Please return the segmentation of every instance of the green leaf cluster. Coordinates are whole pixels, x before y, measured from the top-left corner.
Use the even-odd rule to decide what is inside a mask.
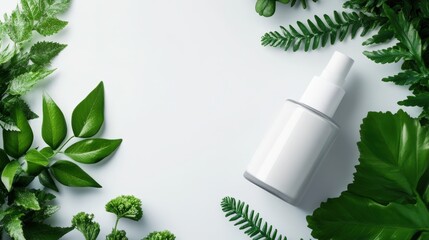
[[[287,240],[287,237],[277,233],[278,231],[261,218],[259,213],[249,209],[249,205],[244,202],[231,197],[224,197],[221,203],[222,211],[225,212],[225,217],[229,218],[230,221],[236,223],[234,225],[239,227],[240,230],[243,230],[246,235],[255,240],[259,239],[272,240]]]
[[[290,5],[292,7],[299,4],[305,9],[307,8],[309,0],[257,0],[255,7],[256,12],[260,15],[265,17],[269,17],[273,15],[275,13],[276,7],[277,2]],[[312,0],[313,2],[317,2],[319,0]]]
[[[36,37],[38,39],[58,33],[67,25],[66,21],[58,19],[58,15],[62,13],[68,9],[70,5],[70,0],[21,0],[20,4],[16,8],[12,13],[4,15],[4,20],[0,22],[0,116],[0,126],[5,129],[18,131],[19,129],[13,115],[18,108],[24,113],[27,119],[32,119],[38,116],[30,110],[30,109],[20,97],[30,90],[39,82],[51,74],[55,70],[50,67],[51,62],[67,45],[54,42],[42,40],[36,43],[32,40]]]
[[[33,143],[33,132],[23,111],[17,108],[12,116],[20,131],[3,130],[4,149],[0,149],[0,168],[1,178],[0,191],[3,214],[0,210],[0,219],[2,228],[14,239],[57,239],[74,228],[54,228],[44,224],[43,221],[59,209],[55,206],[47,205],[47,200],[52,200],[54,195],[38,190],[30,190],[29,185],[36,177],[44,187],[58,192],[57,182],[65,186],[78,187],[98,187],[102,186],[77,164],[95,164],[109,156],[121,145],[121,139],[112,139],[93,138],[99,131],[104,121],[104,89],[102,81],[94,90],[77,105],[72,115],[73,136],[67,138],[67,124],[63,113],[53,99],[46,94],[43,97],[43,114],[41,134],[44,141],[48,146],[41,148],[31,148]],[[87,226],[93,218],[87,216],[80,216],[72,225],[82,229],[83,221]],[[71,139],[80,138],[74,144],[69,144]],[[41,238],[26,237],[30,234],[37,235]],[[86,230],[92,229],[92,235],[96,232],[96,226]],[[27,234],[27,225],[32,229]],[[31,228],[35,224],[40,227]],[[132,217],[130,214],[123,217]]]
[[[142,207],[142,203],[140,199],[132,195],[121,195],[109,201],[105,206],[106,211],[115,214],[116,218],[115,224],[111,232],[106,236],[106,240],[128,240],[125,230],[119,230],[118,226],[120,219],[125,218],[130,219],[134,221],[138,221],[142,218],[143,214]],[[72,225],[79,231],[83,234],[86,240],[96,240],[98,236],[100,231],[100,227],[98,223],[93,221],[95,215],[81,212],[73,217],[72,221]],[[162,231],[160,232],[152,232],[142,240],[175,240],[175,236],[168,231]]]

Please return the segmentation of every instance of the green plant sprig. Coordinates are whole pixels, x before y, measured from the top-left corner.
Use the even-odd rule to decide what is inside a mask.
[[[300,4],[305,9],[307,8],[309,0],[257,0],[255,7],[256,12],[260,15],[265,17],[269,17],[273,15],[275,13],[276,7],[276,2],[278,2],[284,4],[290,4],[291,7],[295,7],[293,6]],[[312,0],[313,2],[317,2],[319,0]]]

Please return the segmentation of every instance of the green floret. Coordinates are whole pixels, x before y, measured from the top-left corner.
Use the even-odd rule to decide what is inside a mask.
[[[110,234],[106,236],[106,240],[128,240],[128,238],[126,236],[126,232],[123,230],[117,230],[113,229],[111,234],[110,232]]]
[[[175,235],[170,232],[166,230],[165,231],[155,232],[150,233],[148,236],[141,240],[175,240]]]
[[[143,214],[141,200],[131,195],[123,195],[113,199],[107,203],[105,207],[107,212],[110,212],[115,214],[118,218],[118,219],[122,218],[126,218],[131,219],[136,221],[140,220]]]
[[[72,222],[72,226],[74,227],[83,234],[86,240],[96,240],[97,236],[98,236],[100,231],[100,227],[98,223],[93,221],[94,216],[93,214],[89,214],[82,212],[80,212],[73,217]]]

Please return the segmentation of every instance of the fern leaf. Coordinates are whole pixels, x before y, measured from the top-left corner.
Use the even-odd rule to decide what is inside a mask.
[[[370,38],[363,42],[362,45],[370,45],[384,43],[390,41],[394,36],[394,32],[387,26],[389,25],[383,25],[385,26],[381,27],[378,33],[374,35]]]
[[[254,240],[264,239],[265,240],[287,240],[287,236],[277,235],[277,229],[275,229],[260,217],[259,213],[257,213],[253,210],[249,210],[249,205],[244,202],[235,199],[231,197],[224,197],[221,203],[222,211],[225,212],[225,217],[229,218],[230,221],[236,223],[234,225],[239,227],[239,229],[244,231],[244,233],[251,237]]]
[[[411,53],[406,50],[398,45],[395,45],[395,46],[384,49],[373,51],[365,51],[362,53],[370,59],[377,63],[383,63],[381,64],[392,63],[397,62],[402,59],[408,60],[412,57]]]
[[[314,50],[320,47],[325,47],[329,40],[332,45],[337,41],[344,41],[348,35],[351,35],[351,39],[355,37],[359,29],[363,29],[361,36],[363,36],[376,27],[381,23],[380,19],[360,13],[354,12],[349,13],[345,12],[340,13],[334,10],[333,18],[326,14],[323,16],[323,20],[317,16],[314,17],[314,21],[308,19],[306,25],[301,22],[297,21],[297,28],[291,25],[287,28],[281,26],[281,32],[276,31],[267,33],[262,37],[261,42],[263,46],[281,47],[285,50],[292,48],[293,51],[298,51],[304,44],[304,51]]]
[[[428,76],[424,76],[421,74],[415,71],[409,70],[404,70],[406,71],[401,72],[396,75],[383,78],[382,81],[387,82],[392,82],[396,84],[397,85],[412,85],[421,82],[425,81],[427,83],[429,79],[429,77]]]

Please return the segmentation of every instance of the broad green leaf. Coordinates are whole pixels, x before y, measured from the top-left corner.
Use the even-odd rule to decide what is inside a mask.
[[[100,82],[96,88],[92,91],[89,94],[84,100],[79,103],[73,111],[72,116],[72,128],[75,136],[85,138],[94,136],[100,129],[104,121],[104,87],[103,82]]]
[[[49,159],[50,158],[54,155],[54,153],[52,149],[53,148],[47,147],[46,147],[40,150],[41,155],[42,154],[47,158]]]
[[[423,232],[417,240],[428,240],[429,238],[429,231],[424,231],[426,232]]]
[[[13,183],[16,176],[21,170],[21,166],[19,162],[17,160],[13,160],[6,165],[2,172],[1,177],[2,182],[8,191],[10,191],[12,188]]]
[[[257,0],[255,7],[256,12],[260,15],[265,17],[269,17],[273,15],[275,11],[276,7],[276,1],[274,0]]]
[[[35,84],[36,84],[41,80],[45,78],[53,72],[55,70],[50,70],[42,69],[35,72],[28,72],[20,75],[12,80],[11,81],[8,89],[8,93],[12,95],[22,95],[32,89]]]
[[[398,103],[399,105],[408,106],[414,106],[425,107],[423,108],[429,107],[429,92],[425,92],[423,93],[417,94],[413,96],[408,96],[406,100],[399,101]]]
[[[390,25],[394,31],[395,36],[409,51],[416,61],[421,61],[422,57],[422,42],[418,32],[411,23],[407,21],[405,17],[403,12],[397,13],[388,6],[389,5],[384,4],[383,7],[385,15],[389,18]]]
[[[10,162],[10,160],[6,153],[3,149],[0,148],[0,172],[3,171],[4,167]]]
[[[30,149],[25,156],[25,159],[27,163],[27,167],[26,170],[27,174],[31,175],[32,176],[37,176],[41,171],[45,169],[45,168],[49,163],[49,159],[44,155],[35,149]]]
[[[11,40],[16,43],[20,43],[25,41],[31,38],[32,34],[32,25],[30,20],[23,14],[18,9],[14,11],[13,11],[10,17],[8,18],[6,22],[6,26],[7,32]]]
[[[108,140],[110,139],[87,139],[75,143],[66,149],[64,153],[71,158],[76,161],[83,163],[90,164],[98,162],[108,156],[114,151],[118,148],[122,141],[122,139]]]
[[[61,144],[65,138],[67,133],[67,127],[66,123],[65,118],[62,112],[55,102],[46,94],[43,97],[43,112],[42,133],[42,137],[45,142],[53,149],[57,149]]]
[[[367,197],[381,203],[400,202],[415,202],[415,193],[420,179],[427,169],[429,164],[429,135],[428,128],[423,128],[417,119],[412,118],[402,110],[395,114],[389,113],[370,112],[364,120],[360,130],[361,140],[358,144],[360,153],[359,164],[356,168],[356,172],[354,176],[354,182],[348,186],[348,190],[357,195]]]
[[[15,120],[17,126],[20,130],[19,132],[15,131],[11,131],[3,130],[3,135],[4,149],[7,154],[15,158],[18,158],[25,154],[28,149],[30,148],[33,141],[33,133],[31,128],[24,114],[21,109],[16,109],[13,117]]]
[[[7,217],[3,220],[4,228],[9,235],[12,239],[17,240],[26,240],[25,236],[24,238],[23,227],[22,222],[20,218],[21,218],[22,214],[14,214],[13,216]]]
[[[53,227],[49,225],[42,223],[37,223],[33,222],[25,225],[24,232],[24,234],[27,240],[57,240],[59,239],[74,229],[73,227]]]
[[[382,63],[382,64],[398,62],[399,60],[403,59],[407,60],[411,58],[412,56],[409,51],[401,48],[397,46],[393,46],[395,47],[392,47],[380,50],[372,51],[365,51],[362,53],[370,59],[377,63]]]
[[[41,19],[41,20],[37,26],[36,29],[37,32],[44,36],[49,36],[59,32],[60,31],[69,23],[67,21],[63,21],[58,19],[54,17],[48,17]]]
[[[15,204],[27,210],[39,210],[41,209],[37,198],[35,193],[28,191],[30,190],[25,189],[16,192],[15,200]]]
[[[60,160],[55,163],[50,168],[55,179],[61,183],[66,186],[75,187],[92,187],[101,188],[101,185],[100,185],[77,165],[71,162],[63,160]]]
[[[71,1],[69,0],[53,0],[49,1],[49,6],[47,6],[46,13],[46,14],[50,16],[54,16],[58,14],[63,13],[70,7],[71,3]]]
[[[423,75],[415,71],[410,70],[406,70],[402,72],[401,72],[396,75],[383,78],[382,81],[388,82],[392,82],[396,84],[397,85],[411,85],[419,82],[426,78],[427,80],[425,81],[429,81],[429,77],[421,76]]]
[[[30,58],[33,63],[40,65],[45,65],[50,63],[52,59],[58,55],[67,45],[65,44],[61,44],[54,42],[50,42],[42,41],[44,42],[39,42],[33,45],[30,50]]]
[[[353,194],[348,193],[344,193],[338,198],[330,199],[313,212],[312,216],[306,217],[312,232],[312,236],[321,240],[337,240],[354,239],[377,240],[385,239],[394,240],[402,240],[409,239],[417,233],[426,229],[429,225],[429,213],[424,204],[420,202],[413,204],[402,205],[397,203],[391,203],[387,205],[383,205],[367,198],[363,198]]]
[[[47,169],[44,169],[38,176],[39,181],[43,186],[53,190],[57,192],[59,192],[58,188],[50,173]]]

